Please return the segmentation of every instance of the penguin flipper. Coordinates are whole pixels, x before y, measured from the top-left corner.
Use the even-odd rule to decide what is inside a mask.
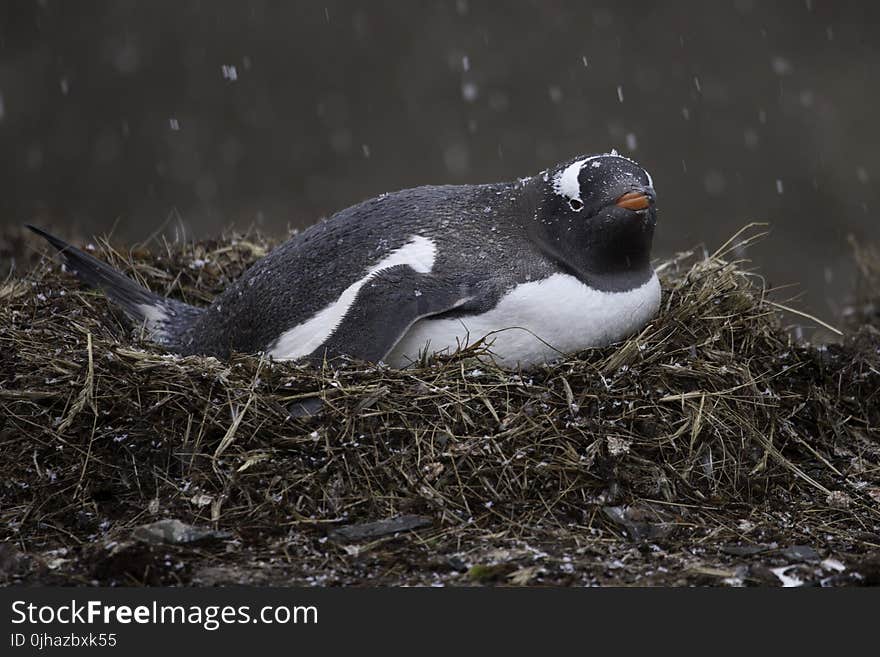
[[[77,248],[35,226],[27,225],[28,229],[47,240],[61,255],[67,264],[81,280],[91,287],[102,289],[109,299],[121,307],[131,319],[146,326],[149,336],[157,342],[174,346],[177,338],[202,313],[200,309],[175,300],[165,298],[151,292],[112,267]]]
[[[329,339],[306,358],[316,362],[342,355],[369,362],[378,362],[383,360],[417,320],[453,310],[471,301],[473,297],[460,285],[448,282],[429,274],[417,272],[408,265],[400,265],[380,271],[361,288],[355,301]]]

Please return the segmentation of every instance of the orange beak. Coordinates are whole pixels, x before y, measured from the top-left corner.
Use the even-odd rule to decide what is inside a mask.
[[[647,208],[650,204],[648,196],[641,192],[637,192],[633,191],[625,194],[616,201],[616,206],[632,210],[641,210]]]

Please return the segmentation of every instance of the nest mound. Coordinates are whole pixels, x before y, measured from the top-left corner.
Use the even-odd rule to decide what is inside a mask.
[[[727,258],[739,238],[712,255],[683,254],[658,266],[663,286],[662,308],[656,320],[627,342],[570,356],[550,366],[511,373],[492,364],[490,344],[480,344],[407,371],[357,364],[322,370],[240,355],[225,363],[212,358],[170,356],[143,340],[101,294],[85,289],[49,259],[0,285],[0,529],[6,542],[0,552],[0,580],[49,583],[154,584],[275,583],[778,583],[786,577],[835,583],[875,581],[880,541],[880,331],[865,323],[837,344],[813,346],[794,342],[758,278]],[[156,291],[197,305],[213,297],[272,245],[258,235],[237,235],[210,242],[120,253],[101,241],[97,254]],[[163,519],[197,532],[199,540],[145,539],[144,527]]]

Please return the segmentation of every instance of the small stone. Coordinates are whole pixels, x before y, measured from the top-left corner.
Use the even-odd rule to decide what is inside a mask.
[[[370,540],[395,533],[409,531],[429,526],[433,524],[432,518],[423,516],[411,515],[403,515],[373,522],[344,526],[329,532],[330,539],[340,542],[346,542]]]
[[[719,548],[720,552],[733,556],[750,556],[766,552],[769,548],[765,545],[725,545]]]
[[[318,396],[312,396],[296,400],[287,408],[291,418],[301,419],[313,417],[318,415],[324,410],[324,401]]]
[[[190,499],[191,503],[197,506],[202,507],[212,503],[214,500],[213,496],[205,493],[197,493]]]
[[[136,540],[147,543],[184,544],[208,540],[215,540],[228,538],[232,535],[228,532],[192,526],[177,519],[166,519],[137,527],[132,532],[132,537]]]
[[[782,556],[793,561],[799,561],[816,562],[820,560],[820,557],[816,550],[809,546],[805,545],[795,545],[783,549],[780,553]]]
[[[613,436],[607,436],[606,441],[609,454],[615,457],[629,453],[632,441]]]
[[[831,491],[826,498],[826,503],[832,508],[844,510],[849,509],[852,501],[851,497],[845,491]]]

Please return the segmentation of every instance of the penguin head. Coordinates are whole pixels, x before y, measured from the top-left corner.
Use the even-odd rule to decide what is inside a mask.
[[[539,200],[534,218],[532,233],[540,248],[563,266],[589,285],[605,290],[626,290],[644,282],[651,274],[650,255],[656,221],[655,194],[651,175],[637,163],[613,151],[609,154],[578,157],[556,166],[539,177]]]

